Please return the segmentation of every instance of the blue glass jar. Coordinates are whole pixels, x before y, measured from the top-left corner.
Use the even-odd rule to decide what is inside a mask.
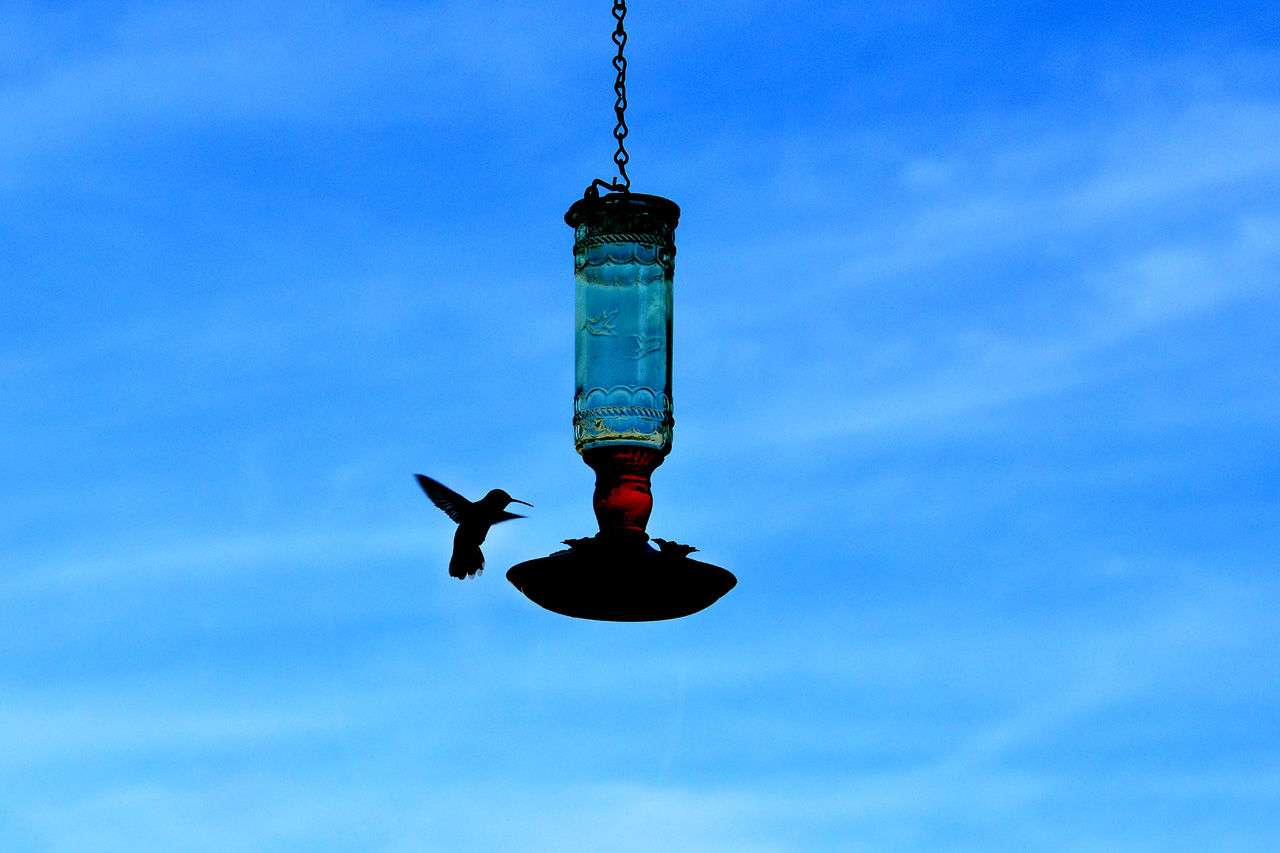
[[[576,315],[574,435],[578,452],[612,446],[645,446],[665,456],[672,443],[672,290],[675,249],[673,236],[680,210],[671,200],[651,195],[619,193],[577,201],[564,218],[575,230]]]

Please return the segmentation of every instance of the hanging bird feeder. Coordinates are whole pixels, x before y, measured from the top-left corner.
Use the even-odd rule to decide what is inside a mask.
[[[650,538],[646,529],[652,508],[650,478],[672,447],[672,334],[675,231],[681,210],[670,199],[631,192],[624,141],[628,131],[626,124],[624,0],[615,0],[616,128],[618,178],[608,183],[597,178],[566,214],[565,222],[575,229],[573,251],[576,282],[574,446],[597,475],[593,504],[600,530],[594,537],[566,540],[569,549],[512,567],[506,577],[539,606],[568,616],[609,621],[648,621],[678,618],[707,608],[737,584],[729,571],[688,557],[694,547]]]

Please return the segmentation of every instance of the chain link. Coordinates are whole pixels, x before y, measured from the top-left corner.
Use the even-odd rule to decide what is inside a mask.
[[[627,11],[625,0],[614,0],[612,12],[617,22],[612,38],[618,49],[612,63],[617,72],[614,87],[616,98],[614,107],[617,121],[613,134],[618,143],[618,149],[613,158],[620,176],[609,183],[596,178],[583,195],[587,197],[599,197],[599,186],[613,192],[629,193],[631,182],[625,170],[630,158],[625,148],[624,141],[629,132],[625,119],[625,111],[627,106],[626,87],[626,76],[627,62],[624,52],[627,36],[624,27],[624,19]]]

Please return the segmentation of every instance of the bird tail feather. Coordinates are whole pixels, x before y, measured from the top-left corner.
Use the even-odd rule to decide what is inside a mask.
[[[451,558],[449,569],[450,575],[456,578],[463,579],[469,577],[477,576],[482,573],[485,565],[484,557],[479,547],[475,546],[471,549],[456,549]]]

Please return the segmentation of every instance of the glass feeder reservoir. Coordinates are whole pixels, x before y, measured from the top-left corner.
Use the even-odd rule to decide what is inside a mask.
[[[673,421],[671,383],[672,292],[675,250],[673,235],[680,214],[677,204],[663,198],[637,194],[620,194],[598,198],[586,198],[572,205],[565,221],[575,229],[574,256],[576,277],[574,439],[579,452],[617,445],[648,448],[663,456],[671,449]]]

